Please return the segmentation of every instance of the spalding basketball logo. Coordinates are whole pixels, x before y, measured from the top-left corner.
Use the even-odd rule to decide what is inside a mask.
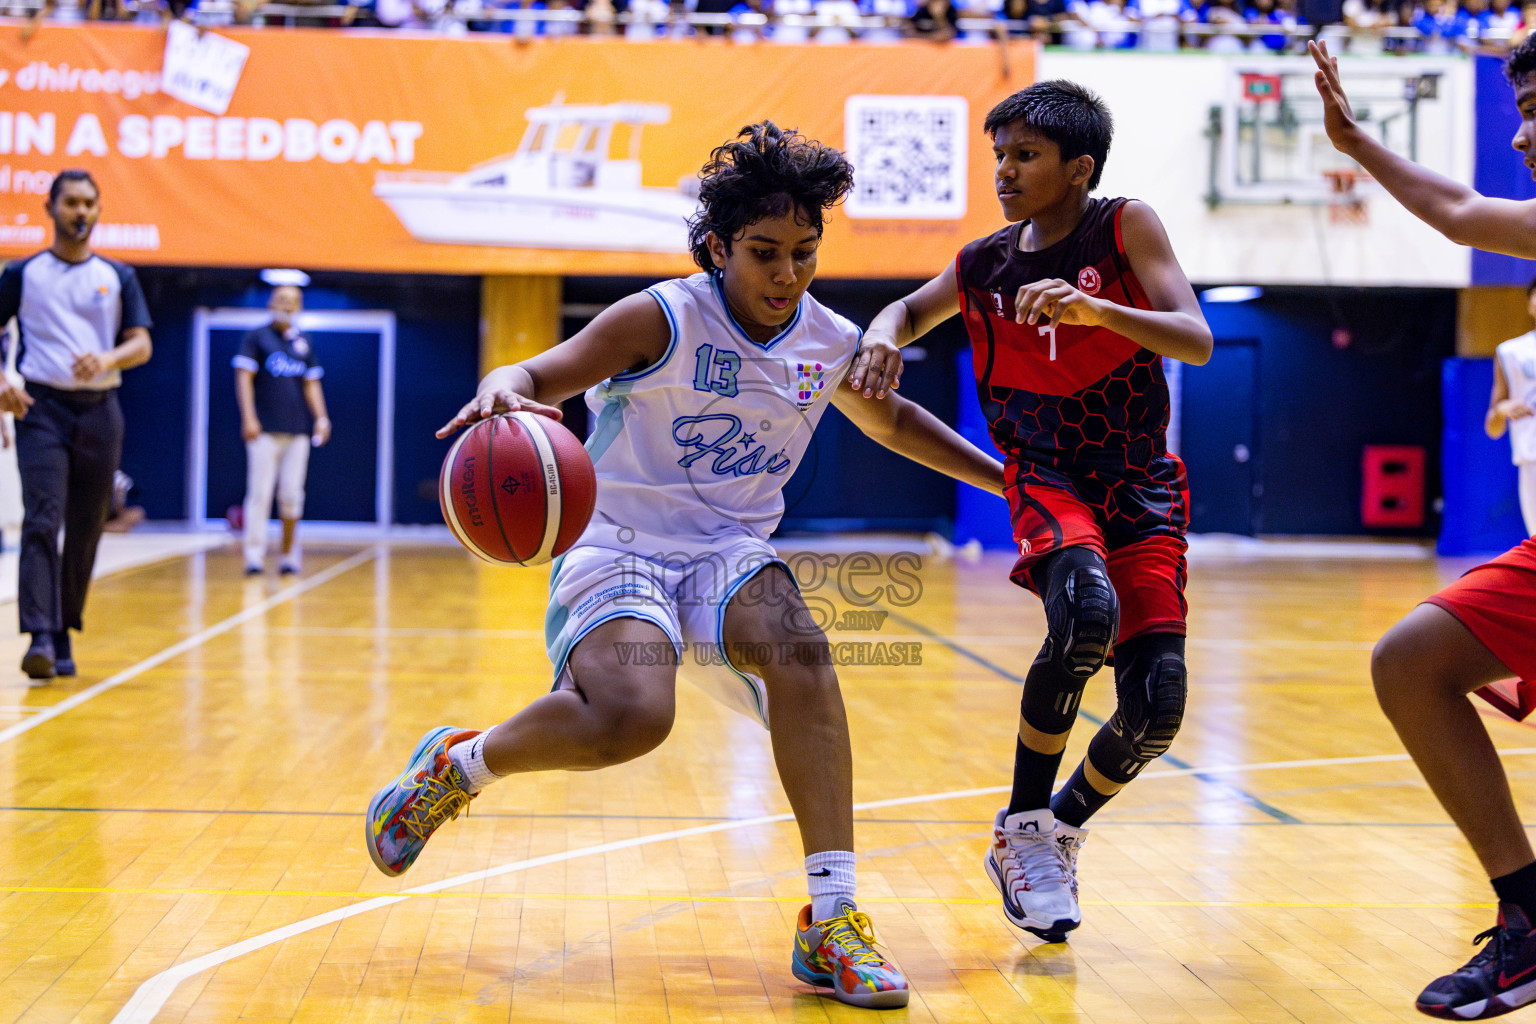
[[[1096,268],[1089,266],[1081,269],[1078,278],[1078,285],[1079,289],[1089,295],[1096,295],[1101,286],[1101,277]]]

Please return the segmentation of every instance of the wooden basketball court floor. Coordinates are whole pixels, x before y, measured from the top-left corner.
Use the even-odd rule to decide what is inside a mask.
[[[878,562],[911,549],[918,583],[887,591],[869,616],[831,634],[840,643],[921,644],[921,665],[842,668],[854,743],[861,903],[914,988],[909,1009],[863,1012],[820,997],[789,974],[791,925],[804,899],[801,854],[764,731],[683,685],[675,732],[656,753],[604,772],[516,777],[492,787],[397,880],[378,875],[363,848],[363,807],[430,725],[487,726],[545,690],[545,571],[493,569],[442,543],[312,546],[302,578],[244,578],[233,547],[163,560],[104,577],[93,590],[77,679],[29,690],[16,670],[23,639],[0,641],[0,1022],[39,1022],[935,1021],[948,1022],[1365,1022],[1418,1020],[1411,999],[1430,978],[1460,965],[1493,915],[1487,883],[1374,706],[1366,670],[1373,640],[1412,605],[1468,564],[1358,547],[1277,558],[1269,547],[1197,549],[1191,560],[1190,712],[1174,748],[1096,818],[1082,861],[1084,924],[1067,945],[1046,945],[1009,927],[980,864],[994,810],[1006,799],[1021,678],[1045,628],[1038,602],[1006,583],[1006,559],[945,560],[918,543],[869,547]],[[1536,791],[1536,739],[1528,727],[1489,717],[1520,796]],[[1091,682],[1069,759],[1114,706],[1111,679]],[[846,609],[833,575],[811,590]],[[856,570],[859,593],[894,580]],[[845,565],[856,539],[825,558]]]

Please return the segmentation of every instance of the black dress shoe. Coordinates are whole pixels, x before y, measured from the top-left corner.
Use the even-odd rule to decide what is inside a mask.
[[[57,674],[54,644],[50,633],[46,632],[32,633],[32,641],[21,663],[22,672],[32,679],[51,679]]]

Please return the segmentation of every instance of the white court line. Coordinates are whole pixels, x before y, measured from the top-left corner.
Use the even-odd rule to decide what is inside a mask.
[[[35,716],[0,731],[0,744],[7,742],[164,663],[187,652],[228,631],[376,557],[379,552],[376,548],[361,552],[286,589],[247,609],[173,645],[150,657],[41,711]]]
[[[433,893],[537,867],[671,840],[794,820],[792,814],[784,813],[686,828],[561,852],[496,866],[408,889],[399,895],[379,897],[280,927],[167,969],[144,982],[110,1024],[150,1024],[179,985],[187,979],[269,945],[377,909],[405,901],[409,896]],[[1231,765],[1146,772],[1140,778],[1239,773],[1253,771],[1407,761],[1407,753]],[[949,800],[1008,792],[1009,786],[995,786],[887,799],[854,804],[854,812],[909,804]],[[1505,756],[1536,754],[1536,747],[1499,750]]]

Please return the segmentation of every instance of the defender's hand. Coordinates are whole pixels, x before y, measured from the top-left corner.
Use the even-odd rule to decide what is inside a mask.
[[[1329,56],[1326,42],[1310,40],[1307,48],[1318,68],[1315,74],[1315,84],[1324,105],[1324,126],[1329,139],[1340,152],[1349,152],[1348,146],[1352,138],[1359,130],[1346,95],[1342,87],[1336,58]]]
[[[891,340],[866,334],[864,344],[855,360],[848,377],[849,386],[856,391],[862,388],[864,397],[884,398],[889,390],[898,389],[903,363],[900,350]]]

